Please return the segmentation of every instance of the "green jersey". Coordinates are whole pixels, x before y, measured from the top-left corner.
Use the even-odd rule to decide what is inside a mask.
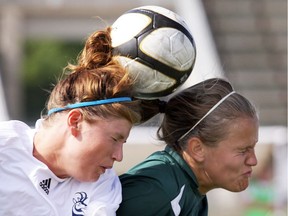
[[[206,195],[201,195],[198,191],[198,184],[195,176],[192,170],[179,154],[169,147],[167,147],[162,151],[156,152],[150,156],[144,161],[133,168],[126,173],[120,176],[122,187],[123,200],[117,212],[117,216],[172,216],[176,215],[187,216],[208,216],[208,207]]]

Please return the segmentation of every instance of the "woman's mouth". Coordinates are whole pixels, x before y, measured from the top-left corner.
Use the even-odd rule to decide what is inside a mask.
[[[252,175],[252,170],[250,171],[248,171],[243,174],[245,177],[250,178]]]

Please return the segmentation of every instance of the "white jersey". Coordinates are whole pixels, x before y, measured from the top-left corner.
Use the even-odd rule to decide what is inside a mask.
[[[76,216],[81,215],[106,216],[113,216],[118,208],[122,198],[121,193],[121,185],[117,175],[112,169],[107,170],[96,182],[80,182],[72,178],[60,179],[43,163],[32,156],[33,148],[33,139],[35,131],[20,121],[8,121],[6,122],[0,122],[0,215],[18,216],[22,215],[41,216]]]

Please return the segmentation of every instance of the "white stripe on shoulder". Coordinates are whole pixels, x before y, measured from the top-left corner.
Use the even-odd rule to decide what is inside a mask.
[[[181,207],[180,207],[179,203],[182,197],[185,186],[186,185],[183,185],[180,190],[180,192],[175,199],[171,201],[171,205],[174,213],[176,215],[174,216],[178,216],[179,215],[181,211]]]

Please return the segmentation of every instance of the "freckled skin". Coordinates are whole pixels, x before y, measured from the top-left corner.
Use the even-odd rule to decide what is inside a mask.
[[[124,119],[113,119],[98,120],[94,123],[90,124],[84,122],[80,132],[78,136],[73,138],[67,147],[66,151],[67,151],[66,164],[68,164],[66,172],[68,176],[72,176],[81,181],[95,181],[104,173],[106,168],[112,168],[114,161],[122,162],[123,154],[123,145],[128,137],[132,124],[128,121]]]
[[[36,133],[34,140],[34,144],[33,155],[39,160],[47,164],[47,165],[54,174],[60,178],[65,178],[72,177],[80,181],[95,181],[99,179],[100,175],[104,173],[106,169],[109,169],[113,167],[114,161],[122,162],[123,154],[123,145],[126,141],[129,135],[132,125],[129,121],[123,118],[103,118],[95,117],[94,121],[89,123],[83,119],[82,114],[76,110],[69,111],[68,121],[66,115],[59,116],[61,119],[51,127],[49,127]],[[46,138],[49,137],[54,137],[53,142],[53,146],[48,144],[52,141]]]

